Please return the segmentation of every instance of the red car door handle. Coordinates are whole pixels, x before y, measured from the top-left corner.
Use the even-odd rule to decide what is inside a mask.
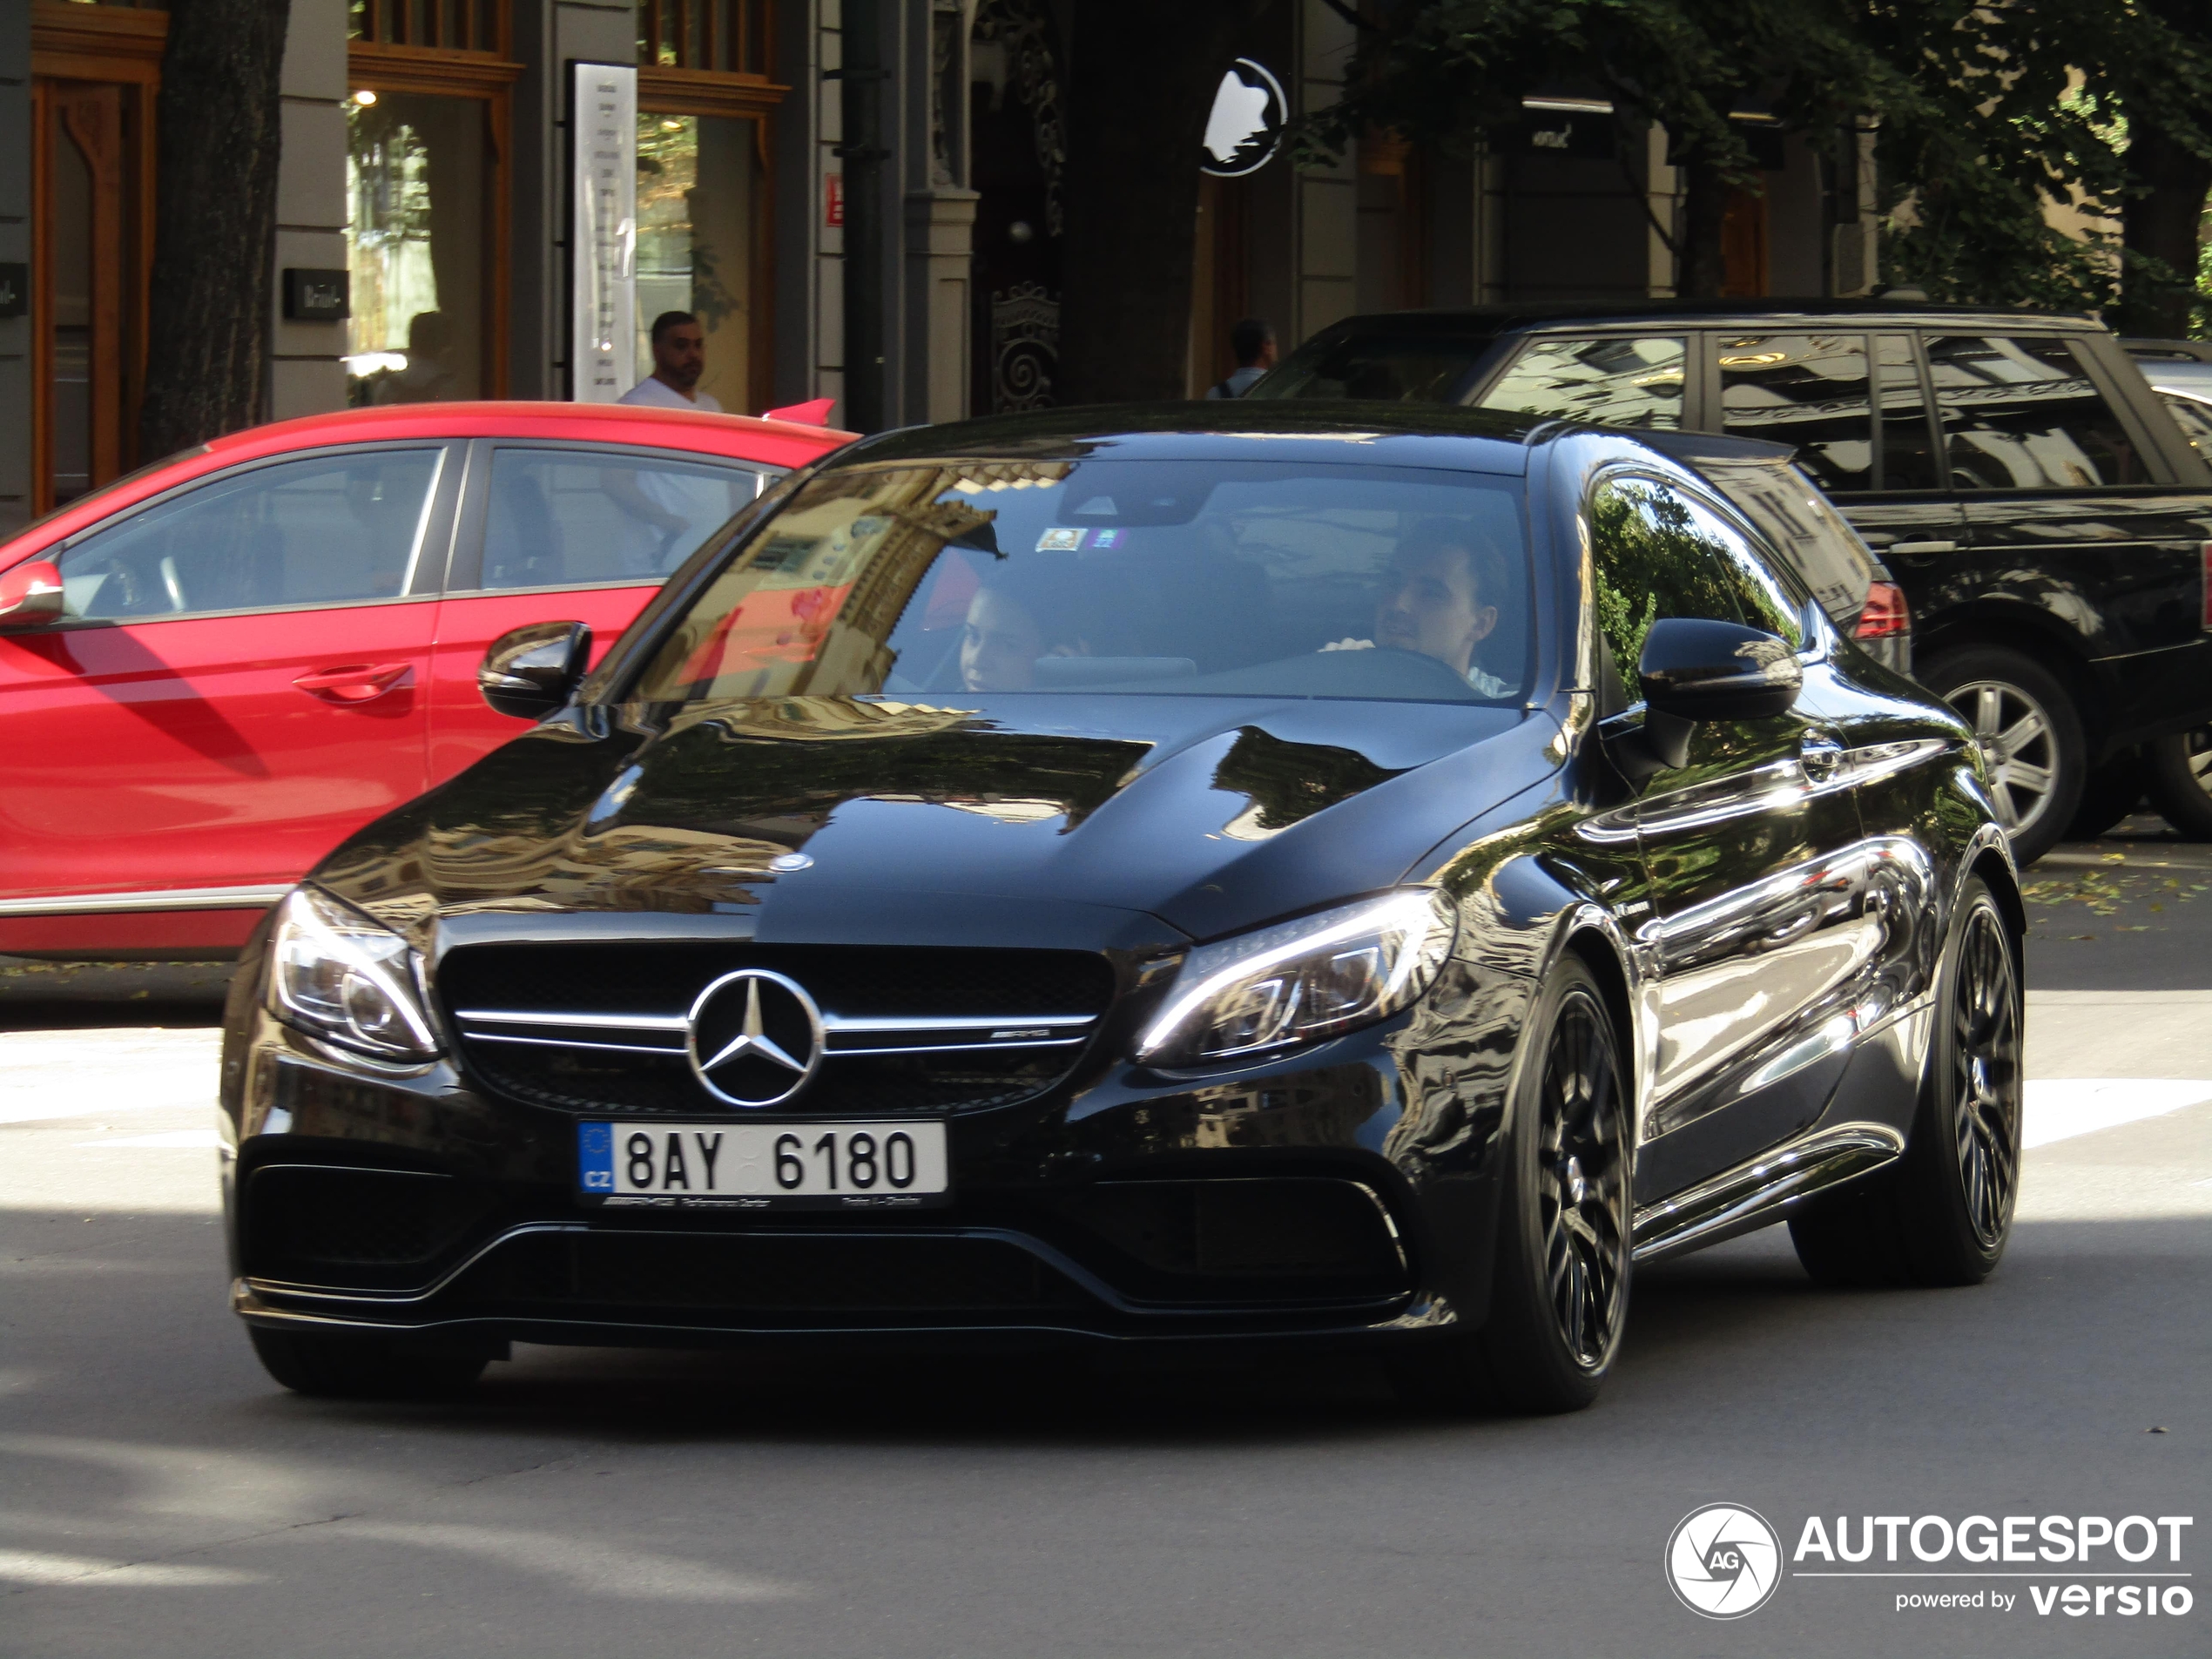
[[[346,664],[313,671],[296,678],[293,683],[298,688],[328,702],[351,705],[368,702],[402,685],[410,675],[411,664]]]

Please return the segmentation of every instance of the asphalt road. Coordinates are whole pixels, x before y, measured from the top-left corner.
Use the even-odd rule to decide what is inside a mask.
[[[2029,1136],[2021,1219],[2005,1264],[1977,1291],[1831,1294],[1810,1285],[1777,1229],[1640,1276],[1625,1360],[1597,1408],[1564,1420],[1446,1421],[1409,1416],[1361,1363],[1314,1359],[964,1362],[519,1349],[462,1405],[381,1407],[303,1401],[266,1382],[225,1309],[208,1123],[214,1039],[185,1003],[98,1008],[0,997],[0,1652],[10,1656],[758,1655],[904,1659],[1149,1656],[1768,1655],[2207,1655],[2212,1497],[2212,849],[2136,840],[2071,850],[2033,872]],[[1709,1622],[1676,1601],[1662,1567],[1676,1522],[1719,1501],[1757,1509],[1794,1552],[1809,1517],[1935,1516],[2194,1517],[2136,1567],[2100,1550],[2091,1573],[2033,1561],[2009,1579],[1808,1577],[1828,1562],[1785,1560],[1772,1599],[1739,1621]],[[2148,1583],[2187,1613],[2127,1617],[2097,1584]],[[1982,1606],[1898,1609],[1900,1595],[1979,1595]],[[2080,1617],[2035,1599],[2076,1581],[2088,1588]],[[1857,1570],[1932,1571],[1905,1550]],[[2120,1581],[2116,1569],[2192,1575]]]

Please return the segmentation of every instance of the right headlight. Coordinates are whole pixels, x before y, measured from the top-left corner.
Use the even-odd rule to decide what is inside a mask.
[[[296,888],[282,903],[271,941],[268,994],[276,1017],[331,1044],[392,1064],[416,1066],[436,1057],[440,1049],[417,995],[412,950],[400,935],[314,888]]]
[[[1136,1057],[1146,1064],[1174,1069],[1264,1055],[1389,1017],[1415,1001],[1432,984],[1456,941],[1456,913],[1447,896],[1433,888],[1406,889],[1203,947],[1186,957],[1163,1008],[1140,1042]]]

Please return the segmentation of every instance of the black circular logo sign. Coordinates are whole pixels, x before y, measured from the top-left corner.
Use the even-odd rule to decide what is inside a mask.
[[[1274,157],[1288,120],[1288,102],[1276,77],[1256,59],[1238,58],[1218,84],[1203,140],[1202,171],[1220,177],[1239,177],[1257,171]]]
[[[742,1108],[761,1109],[779,1104],[797,1094],[819,1066],[825,1049],[824,1023],[818,1006],[799,985],[784,975],[764,969],[743,969],[725,974],[706,986],[693,1003],[688,1017],[687,1051],[691,1068],[704,1086],[720,1100]]]

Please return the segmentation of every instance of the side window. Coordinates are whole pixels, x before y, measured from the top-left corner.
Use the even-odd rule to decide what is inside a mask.
[[[2144,472],[2123,425],[2096,389],[2067,340],[2051,337],[1952,336],[1930,339],[1929,359],[1945,436],[1946,464],[1952,489],[1965,490],[2097,487],[2144,482]]]
[[[2212,462],[2212,408],[2192,399],[2165,393],[2161,397],[2192,448],[2209,462]]]
[[[1677,428],[1682,426],[1686,340],[1681,336],[1647,338],[1606,336],[1592,339],[1539,339],[1527,345],[1480,401],[1480,407],[1617,425]]]
[[[1802,625],[1788,597],[1737,529],[1703,505],[1657,480],[1628,477],[1607,480],[1594,493],[1588,510],[1598,624],[1622,685],[1631,686],[1645,637],[1655,622],[1672,617],[1733,622],[1780,635],[1796,650],[1803,645]]]
[[[60,556],[68,615],[83,618],[127,620],[307,604],[346,604],[395,599],[408,591],[418,561],[445,451],[433,447],[306,457],[216,478],[90,536]]]
[[[1797,445],[1799,461],[1826,490],[1868,490],[1876,487],[1866,341],[1862,334],[1717,335],[1714,341],[1721,378],[1724,426],[1726,432]]]
[[[773,470],[687,462],[644,453],[496,448],[491,465],[480,587],[489,590],[594,583],[650,583],[662,580],[755,496]]]
[[[1880,400],[1882,444],[1879,489],[1898,491],[1935,490],[1943,489],[1943,472],[1932,446],[1925,400],[1912,335],[1883,334],[1877,339],[1877,369]]]

